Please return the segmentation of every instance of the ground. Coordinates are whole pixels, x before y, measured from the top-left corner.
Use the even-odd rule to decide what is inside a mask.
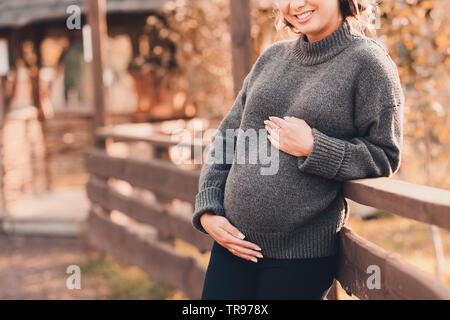
[[[0,240],[0,299],[102,299],[106,296],[105,288],[99,287],[89,281],[84,282],[83,290],[70,290],[66,288],[66,280],[69,275],[65,273],[68,266],[74,264],[79,264],[86,259],[81,250],[78,238],[61,237],[57,238],[53,237],[15,236],[1,235]]]
[[[58,300],[85,299],[184,299],[181,293],[161,285],[155,284],[144,274],[134,267],[126,267],[118,265],[112,258],[96,251],[86,251],[77,237],[13,236],[0,234],[0,300],[17,299],[54,299]],[[81,270],[81,290],[75,289],[71,290],[66,287],[66,281],[69,276],[66,272],[68,265],[79,265]]]

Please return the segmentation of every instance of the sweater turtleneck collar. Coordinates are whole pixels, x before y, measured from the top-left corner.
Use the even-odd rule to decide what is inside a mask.
[[[312,42],[308,41],[306,34],[302,34],[299,38],[295,40],[293,53],[299,60],[302,65],[314,65],[328,60],[346,48],[355,35],[355,33],[348,21],[345,19],[338,29],[326,37],[320,40]]]

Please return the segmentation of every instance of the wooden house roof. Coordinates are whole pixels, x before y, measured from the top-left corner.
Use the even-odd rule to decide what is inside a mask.
[[[80,7],[82,13],[85,13],[86,4],[84,0],[0,0],[0,29],[11,28],[19,28],[31,24],[40,22],[64,19],[68,17],[67,8],[71,5],[76,5]],[[152,11],[160,9],[169,0],[106,0],[107,13],[126,13]]]

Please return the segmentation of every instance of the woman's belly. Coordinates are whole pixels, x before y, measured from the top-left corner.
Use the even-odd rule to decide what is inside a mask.
[[[224,196],[224,205],[226,216],[232,224],[242,231],[249,230],[270,232],[296,229],[309,222],[319,215],[337,196],[341,186],[340,182],[301,172],[297,166],[297,157],[281,152],[280,151],[278,172],[271,175],[262,175],[260,171],[261,164],[239,164],[233,163],[226,182]]]

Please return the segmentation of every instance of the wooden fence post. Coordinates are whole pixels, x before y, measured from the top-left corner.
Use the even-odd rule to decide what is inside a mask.
[[[249,0],[230,0],[231,19],[230,17],[231,24],[232,50],[232,65],[235,97],[241,89],[245,77],[251,69],[253,62],[253,45],[251,37],[251,23],[250,4]]]
[[[106,148],[106,141],[102,138],[100,138],[95,135],[95,131],[98,127],[102,127],[106,125],[105,100],[105,88],[103,78],[103,67],[105,44],[107,37],[106,12],[106,7],[105,0],[87,0],[87,15],[89,24],[91,28],[92,50],[92,67],[94,83],[93,82],[94,92],[94,105],[95,109],[93,134],[94,136],[95,145],[101,148]]]

